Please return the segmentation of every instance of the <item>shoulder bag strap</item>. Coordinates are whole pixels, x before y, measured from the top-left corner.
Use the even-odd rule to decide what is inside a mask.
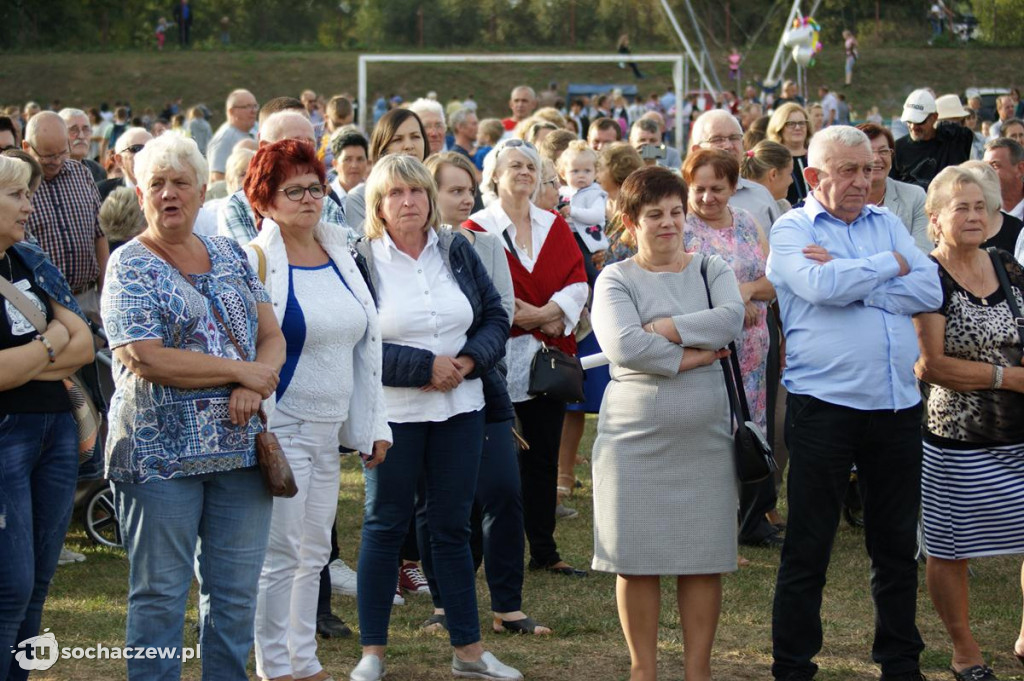
[[[519,262],[521,262],[520,257],[506,229],[502,231],[502,236],[509,249],[510,252],[515,259]]]
[[[38,309],[25,294],[4,277],[0,276],[0,296],[6,299],[28,320],[39,334],[43,334],[47,330],[46,314]],[[9,253],[5,256],[9,258],[13,256]]]
[[[734,342],[730,342],[728,347],[730,351],[730,358],[719,360],[723,370],[732,417],[736,420],[738,425],[750,420],[749,409],[742,383],[742,376],[740,371]],[[713,308],[707,274],[709,258],[703,255],[700,269],[705,288],[709,310]]]
[[[1017,328],[1020,341],[1024,347],[1024,318],[1022,318],[1021,311],[1018,305],[1004,265],[996,247],[991,247],[986,249],[992,261],[996,273],[1005,296],[1008,305],[1014,318],[1014,322]]]
[[[266,275],[267,265],[265,252],[263,250],[260,246],[254,243],[250,243],[249,246],[253,248],[257,256],[258,270],[258,276],[261,282],[265,284],[266,282]]]

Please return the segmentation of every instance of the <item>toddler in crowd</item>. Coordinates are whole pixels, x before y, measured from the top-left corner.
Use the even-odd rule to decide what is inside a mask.
[[[479,121],[477,141],[477,150],[474,155],[473,160],[478,169],[483,170],[483,161],[494,145],[498,143],[504,134],[504,127],[500,119],[492,118],[487,118]]]
[[[596,181],[598,157],[583,139],[571,142],[558,159],[557,169],[563,181],[559,211],[572,228],[583,253],[591,286],[596,278],[596,272],[591,261],[594,253],[606,250],[609,244],[604,228],[606,219],[606,208],[607,194]]]
[[[168,23],[164,17],[160,17],[155,28],[155,33],[158,50],[162,50],[165,42],[165,35],[168,27]]]

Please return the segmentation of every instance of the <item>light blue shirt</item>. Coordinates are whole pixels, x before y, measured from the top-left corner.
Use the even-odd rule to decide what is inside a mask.
[[[790,392],[812,396],[830,403],[863,410],[902,409],[918,404],[920,397],[913,368],[920,352],[911,314],[936,310],[943,301],[936,264],[918,249],[901,221],[889,211],[867,204],[850,226],[832,215],[811,194],[803,207],[784,214],[772,228],[766,274],[777,291],[786,343],[786,367],[782,382]],[[822,265],[806,257],[801,251],[812,243],[824,247],[834,259]],[[906,276],[899,277],[899,264],[892,252],[900,253],[912,269]]]

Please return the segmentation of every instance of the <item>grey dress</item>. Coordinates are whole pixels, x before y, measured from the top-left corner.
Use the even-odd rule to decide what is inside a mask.
[[[593,472],[595,570],[634,575],[675,575],[724,573],[736,570],[737,484],[735,475],[728,401],[721,366],[717,363],[679,373],[685,346],[713,350],[727,346],[742,330],[744,308],[733,270],[717,255],[709,258],[708,276],[714,308],[709,310],[700,268],[702,254],[696,253],[681,273],[658,273],[645,270],[630,259],[605,267],[596,283],[592,316],[595,334],[611,364],[611,379],[602,402],[592,456]],[[672,316],[683,343],[679,346],[642,328],[653,319]]]

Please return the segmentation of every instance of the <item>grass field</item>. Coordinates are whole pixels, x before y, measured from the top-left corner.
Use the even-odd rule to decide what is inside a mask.
[[[594,573],[585,581],[527,572],[524,610],[557,632],[550,638],[511,637],[489,633],[486,587],[481,573],[477,581],[484,644],[503,660],[519,668],[529,681],[617,681],[628,678],[629,656],[616,619],[613,575]],[[43,626],[51,628],[61,646],[123,645],[128,563],[120,552],[89,545],[81,528],[73,524],[68,545],[87,554],[87,562],[59,568],[44,613]],[[878,677],[870,658],[873,619],[862,533],[843,524],[838,535],[823,606],[825,646],[819,658],[821,681],[867,681]],[[773,550],[743,549],[751,564],[724,578],[724,607],[714,654],[715,678],[731,681],[770,680],[770,613],[779,554]],[[1011,651],[1020,623],[1019,557],[999,557],[972,562],[972,622],[982,649],[1001,679],[1024,679]],[[393,608],[388,678],[397,681],[438,681],[452,679],[448,666],[450,651],[446,637],[422,633],[418,625],[432,612],[429,599],[407,598],[407,605]],[[588,566],[592,547],[592,518],[589,468],[580,465],[577,472],[584,486],[570,503],[580,511],[580,518],[560,523],[556,536],[563,556],[578,566]],[[356,460],[351,456],[343,461],[343,483],[339,501],[338,526],[342,559],[355,566],[362,512],[362,476]],[[949,678],[950,647],[924,588],[922,567],[917,620],[927,646],[922,659],[923,670],[932,680]],[[670,580],[664,580],[660,643],[661,679],[682,681],[682,643]],[[39,681],[113,681],[126,678],[123,661],[61,660],[54,668],[31,677]],[[341,681],[359,659],[359,645],[356,639],[320,641],[320,660]],[[355,599],[335,596],[334,612],[355,626]],[[186,645],[194,645],[195,595],[187,614]],[[184,667],[185,679],[199,679],[200,664],[192,661]],[[589,452],[595,422],[590,419],[581,451]]]
[[[260,101],[284,94],[296,96],[307,87],[322,93],[357,92],[357,52],[219,51],[190,51],[170,50],[104,53],[8,53],[0,61],[0,103],[21,104],[31,99],[46,105],[57,98],[63,106],[97,106],[101,103],[130,99],[137,113],[150,106],[160,112],[167,101],[181,97],[185,106],[204,101],[215,111],[215,125],[221,121],[224,97],[234,87],[249,87]],[[820,83],[845,92],[855,111],[865,114],[871,105],[878,105],[885,116],[897,114],[906,95],[916,87],[930,86],[940,93],[961,92],[969,86],[1009,86],[1020,82],[1020,64],[1024,62],[1024,48],[916,48],[863,45],[853,86],[843,89],[843,54],[837,45],[828,45],[807,77],[815,99]],[[368,67],[369,96],[399,94],[408,100],[435,89],[443,100],[474,93],[484,116],[506,116],[508,93],[512,85],[525,82],[540,89],[555,80],[563,90],[569,82],[635,84],[631,72],[618,69],[615,64],[495,64],[414,65],[372,64]],[[662,90],[672,82],[670,65],[649,65],[644,68],[649,78],[637,83],[642,94]],[[766,73],[774,50],[764,47],[749,53],[742,72],[745,79]],[[727,75],[724,53],[716,60],[721,78]]]

